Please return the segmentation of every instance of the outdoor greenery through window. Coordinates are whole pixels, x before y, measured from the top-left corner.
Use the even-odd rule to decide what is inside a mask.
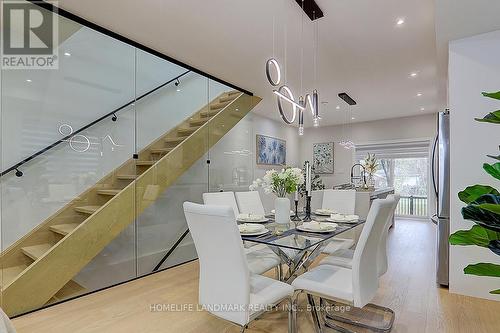
[[[376,188],[387,187],[393,187],[396,193],[401,194],[401,199],[395,214],[402,216],[417,216],[428,217],[428,173],[429,163],[428,158],[424,158],[404,158],[382,159],[379,160],[380,167],[374,175],[375,185]]]

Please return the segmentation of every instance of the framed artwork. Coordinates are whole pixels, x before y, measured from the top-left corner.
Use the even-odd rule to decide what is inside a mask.
[[[286,164],[286,141],[281,139],[271,137],[257,134],[256,137],[256,165],[279,165],[281,166]]]
[[[313,144],[313,164],[316,173],[321,174],[334,174],[334,142],[329,142],[327,143],[317,143]]]

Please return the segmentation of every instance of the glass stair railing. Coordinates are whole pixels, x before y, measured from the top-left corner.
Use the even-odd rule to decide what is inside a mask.
[[[2,126],[1,137],[1,248],[0,265],[1,307],[10,316],[18,315],[80,295],[132,279],[152,271],[178,234],[186,225],[182,212],[182,200],[201,201],[201,193],[209,190],[211,151],[261,100],[250,93],[63,11],[58,18],[61,38],[58,46],[59,66],[58,70],[2,70],[0,122]],[[195,254],[194,247],[188,244],[185,256],[178,258],[192,258]],[[42,7],[49,11],[55,9],[46,2]],[[224,161],[212,161],[216,165],[223,165]],[[219,170],[222,175],[229,173]]]

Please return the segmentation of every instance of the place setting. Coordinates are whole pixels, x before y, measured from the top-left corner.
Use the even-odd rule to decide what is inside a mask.
[[[265,223],[270,221],[269,218],[265,217],[264,215],[258,214],[249,214],[246,213],[242,214],[238,214],[237,219],[238,222],[247,223],[245,222],[254,223]]]
[[[238,227],[239,231],[242,236],[261,236],[270,233],[270,230],[265,227],[264,225],[260,224],[249,223],[245,223],[243,224],[239,224]]]

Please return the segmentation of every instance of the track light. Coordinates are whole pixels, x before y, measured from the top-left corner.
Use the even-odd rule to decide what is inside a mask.
[[[113,122],[116,122],[117,121],[117,117],[115,113],[113,113],[113,117],[111,118]]]
[[[174,82],[175,86],[179,86],[180,82],[179,79],[176,79],[175,84]]]
[[[19,170],[17,168],[15,169],[16,171],[15,175],[18,177],[22,177],[23,176],[23,172]]]

